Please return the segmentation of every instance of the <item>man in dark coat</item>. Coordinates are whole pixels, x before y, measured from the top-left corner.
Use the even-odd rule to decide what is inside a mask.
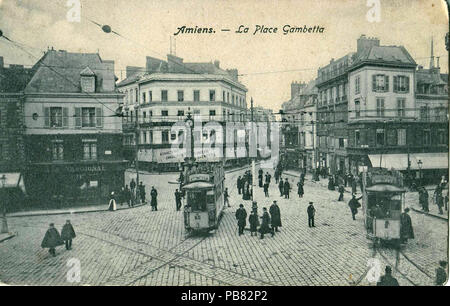
[[[181,198],[181,192],[177,191],[179,190],[177,188],[175,192],[176,207],[176,211],[180,211],[182,205]]]
[[[158,194],[156,189],[152,185],[151,194],[150,192],[151,198],[151,203],[152,211],[157,211],[157,194]]]
[[[352,176],[351,184],[352,192],[352,193],[356,194],[357,190],[357,185],[356,178]]]
[[[136,184],[136,183],[133,178],[130,183],[130,188],[133,195],[134,195]]]
[[[141,203],[145,203],[146,199],[146,197],[145,186],[144,186],[142,181],[141,180],[139,187],[139,192],[141,200]]]
[[[269,183],[267,181],[264,183],[264,187],[263,185],[265,197],[269,197]]]
[[[281,219],[281,215],[279,207],[276,201],[273,201],[273,203],[269,209],[270,217],[271,215],[271,220],[272,230],[275,230],[273,231],[278,232],[278,227],[280,227],[282,226]]]
[[[263,186],[263,173],[262,169],[260,169],[258,175],[258,183],[260,188],[264,187]]]
[[[274,236],[274,233],[270,226],[271,222],[269,214],[266,207],[264,207],[263,210],[262,220],[260,230],[259,228],[260,234],[261,234],[260,239],[263,239],[264,238],[264,234],[269,233],[271,233],[272,237]]]
[[[392,276],[392,270],[390,266],[386,266],[385,269],[385,275],[381,276],[379,281],[377,284],[377,286],[399,286],[399,284],[397,280]]]
[[[436,270],[436,277],[435,284],[439,286],[443,286],[446,283],[447,279],[447,275],[446,270],[447,262],[445,261],[441,261],[439,262],[440,268],[439,266]]]
[[[328,189],[334,191],[335,189],[335,187],[333,186],[335,186],[333,177],[331,175],[329,178],[328,185]]]
[[[284,191],[285,192],[283,192],[286,199],[289,199],[289,195],[290,189],[291,189],[290,184],[287,178],[286,179],[283,187]]]
[[[405,208],[404,212],[401,214],[400,218],[401,224],[400,231],[400,235],[401,243],[406,243],[408,239],[409,238],[414,239],[414,235],[411,217],[409,216],[408,211],[409,213],[409,208]]]
[[[231,207],[229,203],[229,197],[228,188],[225,188],[224,195],[224,206],[227,205],[229,207]]]
[[[361,205],[359,202],[359,201],[362,197],[362,196],[358,198],[357,199],[355,194],[352,194],[352,198],[349,202],[348,204],[351,210],[352,215],[352,219],[356,221],[355,216],[358,212],[358,208],[362,206]]]
[[[267,172],[265,176],[265,182],[267,182],[270,186],[271,179],[271,175]]]
[[[311,227],[315,227],[314,223],[315,211],[316,211],[313,205],[313,202],[309,202],[309,205],[307,209],[308,219],[308,226]]]
[[[284,182],[282,178],[280,176],[279,180],[279,184],[278,185],[280,193],[280,197],[284,196],[283,195],[284,189]]]
[[[442,190],[441,185],[437,185],[437,186],[435,190],[434,197],[435,195],[435,202],[437,205],[439,210],[439,214],[443,215],[443,201]]]
[[[41,243],[41,247],[44,248],[49,248],[49,252],[52,256],[56,256],[56,253],[55,249],[56,247],[64,244],[64,241],[62,240],[60,235],[56,228],[54,227],[54,223],[50,223],[49,228],[46,233]]]
[[[279,182],[279,178],[280,176],[279,171],[280,170],[276,169],[274,175],[276,184],[280,183]]]
[[[298,194],[300,198],[302,198],[304,193],[303,182],[301,179],[300,180],[297,184],[298,190]]]
[[[243,234],[244,229],[246,225],[247,212],[246,211],[244,208],[243,204],[240,204],[239,207],[240,208],[236,211],[235,216],[238,221],[238,230],[239,236]]]
[[[72,248],[72,239],[76,237],[76,235],[73,227],[70,221],[71,220],[66,220],[66,224],[63,227],[61,233],[61,238],[65,243],[66,250],[71,250]]]
[[[343,185],[341,183],[338,188],[339,196],[338,201],[343,201],[344,199],[344,194],[345,190]]]
[[[251,236],[257,235],[257,228],[259,224],[259,222],[257,212],[256,210],[252,210],[249,217],[250,228]]]
[[[242,180],[240,175],[237,179],[237,184],[238,194],[241,194],[241,191],[243,187],[242,186]]]

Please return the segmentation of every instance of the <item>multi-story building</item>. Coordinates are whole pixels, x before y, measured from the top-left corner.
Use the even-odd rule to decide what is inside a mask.
[[[138,160],[141,168],[151,171],[177,171],[184,159],[182,156],[173,156],[171,148],[172,144],[179,141],[182,136],[171,132],[172,125],[179,121],[184,121],[189,112],[194,117],[198,118],[205,124],[211,121],[215,121],[222,125],[227,122],[244,123],[246,119],[247,105],[246,96],[247,88],[238,81],[238,71],[235,69],[221,70],[219,60],[212,63],[185,63],[182,58],[171,55],[167,55],[167,62],[147,56],[145,74],[142,74],[142,69],[134,69],[135,73],[118,84],[119,90],[125,94],[124,107],[125,119],[124,125],[139,128],[138,151]],[[203,136],[194,132],[195,140],[207,141],[210,136],[203,132]],[[235,163],[247,159],[227,158],[226,163]],[[129,130],[127,143],[134,144],[132,135],[133,131]],[[208,161],[209,157],[197,157],[197,161]],[[224,147],[225,134],[222,140],[216,140]],[[236,133],[236,137],[245,137],[245,130],[243,135]]]
[[[111,191],[118,191],[123,186],[125,165],[122,154],[122,119],[116,115],[124,96],[117,91],[115,86],[114,61],[101,60],[99,54],[73,53],[51,49],[34,66],[35,73],[25,89],[24,111],[25,123],[25,148],[27,164],[25,174],[25,182],[28,194],[35,202],[48,201],[55,198],[65,198],[65,203],[78,202],[87,202],[92,203],[106,200]]]
[[[380,46],[378,39],[368,39],[361,37],[358,41],[358,50],[352,65],[348,68],[349,90],[349,122],[348,126],[349,136],[349,145],[347,149],[350,157],[350,168],[353,173],[358,173],[366,167],[382,167],[405,171],[408,175],[412,175],[411,170],[416,171],[419,176],[419,170],[427,170],[448,169],[448,118],[446,114],[448,107],[447,84],[438,70],[432,66],[428,71],[421,68],[416,72],[416,63],[405,48],[401,46]],[[429,109],[433,109],[433,121]],[[360,44],[361,39],[365,42]]]

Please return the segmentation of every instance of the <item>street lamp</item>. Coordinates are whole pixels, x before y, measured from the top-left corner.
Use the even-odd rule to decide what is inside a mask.
[[[422,170],[421,172],[422,168],[423,162],[419,159],[417,163],[419,168],[419,184],[421,187],[422,183]]]
[[[193,120],[190,112],[189,111],[186,119],[185,122],[187,125],[189,129],[190,137],[190,157],[188,153],[185,159],[185,163],[192,166],[195,160],[194,153],[194,139],[193,134],[194,120]],[[188,148],[185,149],[188,150]]]
[[[6,198],[7,193],[5,191],[6,180],[7,180],[5,175],[4,173],[0,179],[2,185],[2,189],[4,196],[3,202],[2,223],[1,233],[7,233],[9,232],[7,223],[6,214],[6,206],[7,196]]]

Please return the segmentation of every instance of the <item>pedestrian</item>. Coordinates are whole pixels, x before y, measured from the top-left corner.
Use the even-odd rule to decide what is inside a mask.
[[[175,193],[176,207],[176,211],[180,211],[182,205],[181,200],[181,192],[178,191],[178,189],[176,189]]]
[[[289,199],[289,195],[291,187],[290,188],[290,184],[287,178],[286,179],[283,187],[284,191],[285,192],[283,192],[286,199]]]
[[[258,216],[256,210],[252,210],[249,217],[250,230],[251,236],[257,235],[257,228],[259,224]]]
[[[274,233],[270,226],[271,222],[269,214],[266,207],[264,207],[263,210],[262,220],[260,230],[259,228],[260,234],[261,234],[260,239],[264,239],[264,235],[267,233],[271,233],[272,237],[274,236]]]
[[[358,208],[362,206],[361,205],[359,202],[359,201],[362,197],[362,196],[358,198],[357,199],[355,194],[352,194],[352,198],[349,202],[348,204],[351,210],[352,218],[353,220],[357,220],[355,218],[355,216],[358,212]]]
[[[442,189],[440,184],[439,183],[436,187],[434,194],[435,200],[436,205],[437,205],[439,210],[439,214],[442,215],[443,213],[443,204]]]
[[[157,193],[158,195],[157,191],[154,186],[152,186],[150,196],[151,194],[151,203],[152,211],[157,211]]]
[[[139,191],[141,202],[141,203],[145,204],[146,200],[145,184],[144,186],[142,181],[141,180],[139,187]]]
[[[229,203],[229,197],[228,188],[225,188],[224,195],[224,205],[228,205],[226,206],[231,207]]]
[[[303,182],[300,178],[300,180],[297,184],[298,190],[298,195],[301,199],[302,198],[304,194]]]
[[[306,170],[305,170],[301,173],[300,178],[300,182],[301,180],[303,186],[305,179],[305,174]]]
[[[404,212],[401,214],[400,219],[400,239],[401,243],[406,243],[408,239],[409,238],[414,239],[414,235],[411,217],[409,216],[408,211],[409,213],[409,208],[405,208]]]
[[[335,186],[334,180],[332,176],[330,176],[328,182],[328,189],[332,191],[336,190],[335,189],[334,185]]]
[[[267,173],[266,171],[265,180],[270,186],[271,178],[271,176],[268,171]]]
[[[442,195],[444,207],[446,211],[448,211],[449,193],[447,182],[445,181],[442,186]]]
[[[279,182],[279,172],[278,167],[275,171],[274,175],[276,184],[280,183]]]
[[[263,170],[261,169],[259,169],[258,178],[259,187],[262,188],[263,186]]]
[[[423,198],[423,207],[425,212],[429,212],[429,196],[428,192],[424,186],[421,190],[422,190]]]
[[[243,196],[243,200],[249,200],[251,199],[250,190],[250,186],[247,180],[246,182],[245,180],[244,185]]]
[[[237,184],[238,194],[241,194],[242,188],[242,180],[240,175],[237,179]]]
[[[108,206],[108,210],[111,211],[115,211],[117,210],[116,201],[116,197],[114,192],[111,192]]]
[[[344,199],[344,194],[345,190],[343,185],[341,183],[338,188],[339,196],[338,201],[343,201]]]
[[[447,275],[446,270],[447,262],[445,261],[439,261],[439,265],[440,265],[436,270],[436,277],[435,284],[439,286],[443,286],[446,283],[447,279]]]
[[[131,200],[131,192],[128,186],[129,185],[126,185],[124,191],[125,202],[127,203],[129,207],[130,207],[134,206]]]
[[[130,183],[130,189],[133,195],[134,195],[135,191],[136,183],[133,178]]]
[[[308,219],[308,226],[311,227],[315,227],[314,222],[315,213],[316,211],[314,207],[313,202],[309,202],[309,205],[307,209]]]
[[[282,178],[280,176],[279,181],[278,187],[280,192],[280,197],[283,197],[284,193],[283,195],[284,189],[284,182]]]
[[[66,225],[65,223],[61,231],[61,238],[65,243],[66,250],[71,250],[72,248],[72,238],[73,240],[76,236],[75,232],[70,220],[66,220]]]
[[[269,197],[269,183],[267,181],[264,183],[264,187],[263,185],[265,197]]]
[[[351,183],[352,193],[355,194],[356,194],[357,190],[357,183],[356,178],[352,176]]]
[[[277,201],[273,201],[273,203],[269,209],[270,217],[271,215],[271,220],[272,230],[275,230],[273,231],[278,232],[278,227],[280,227],[282,226],[281,219],[281,215],[279,206],[277,205]]]
[[[399,284],[397,280],[392,276],[392,270],[390,266],[386,266],[385,269],[385,275],[381,276],[379,281],[377,282],[377,286],[399,286]]]
[[[45,235],[41,243],[41,247],[44,248],[49,248],[49,252],[52,256],[56,256],[56,251],[55,249],[56,247],[64,244],[64,241],[62,240],[60,235],[56,228],[54,227],[54,223],[50,223]]]
[[[238,221],[238,232],[239,236],[243,234],[244,229],[246,225],[247,212],[246,211],[244,208],[243,204],[240,204],[239,207],[240,208],[236,210],[235,216]]]

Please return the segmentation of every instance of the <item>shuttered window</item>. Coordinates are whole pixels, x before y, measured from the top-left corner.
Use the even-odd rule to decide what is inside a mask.
[[[394,76],[394,84],[393,91],[397,93],[407,93],[409,92],[409,88],[410,78],[406,76]]]
[[[377,92],[388,92],[389,90],[389,76],[385,75],[381,75],[380,74],[376,75],[373,75],[372,78],[372,91]]]

